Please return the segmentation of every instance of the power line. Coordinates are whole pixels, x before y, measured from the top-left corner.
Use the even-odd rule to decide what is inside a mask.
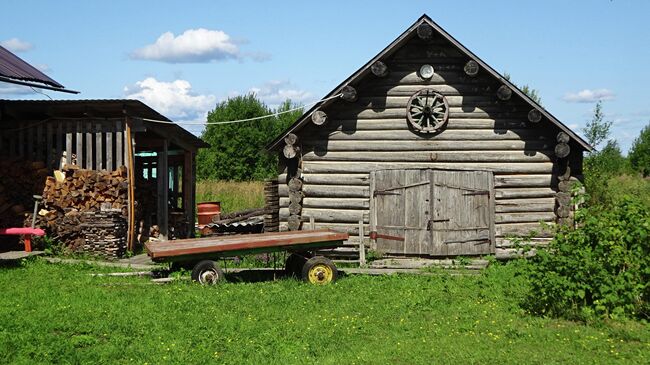
[[[216,122],[208,122],[204,123],[200,122],[175,122],[160,120],[145,118],[135,117],[141,120],[155,123],[166,124],[191,125],[210,125],[233,124],[264,119],[272,117],[276,117],[280,115],[293,112],[304,108],[310,106],[326,101],[340,97],[343,93],[340,93],[333,96],[326,98],[301,106],[283,111],[262,116],[236,120]]]

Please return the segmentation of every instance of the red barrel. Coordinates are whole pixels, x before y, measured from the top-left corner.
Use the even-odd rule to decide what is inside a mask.
[[[221,212],[220,207],[220,202],[204,202],[197,204],[198,216],[198,224],[202,225],[213,223],[212,222],[213,217],[219,218]]]

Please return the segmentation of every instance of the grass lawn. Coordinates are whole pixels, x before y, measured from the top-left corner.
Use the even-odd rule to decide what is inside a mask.
[[[227,213],[253,208],[260,208],[264,207],[264,194],[263,189],[264,183],[258,181],[240,182],[215,180],[197,181],[196,192],[196,202],[208,202],[217,201],[221,202],[221,206],[222,212]]]
[[[90,277],[88,273],[105,272],[105,268],[48,264],[38,260],[15,267],[0,267],[0,357],[3,363],[94,363],[183,364],[206,363],[300,364],[317,362],[325,364],[502,364],[545,364],[646,363],[650,357],[650,326],[639,322],[611,322],[588,325],[567,321],[531,317],[517,306],[526,290],[525,282],[516,274],[515,265],[495,265],[479,276],[455,277],[447,275],[425,276],[347,276],[330,286],[318,287],[287,279],[272,282],[228,283],[214,287],[203,287],[185,281],[164,285],[151,284],[147,278]]]

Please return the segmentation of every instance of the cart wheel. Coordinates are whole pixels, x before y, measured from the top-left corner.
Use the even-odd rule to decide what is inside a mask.
[[[287,276],[294,277],[298,277],[301,275],[303,266],[311,256],[295,253],[291,253],[288,257],[285,264],[285,272]]]
[[[221,281],[224,277],[223,271],[218,267],[217,263],[211,260],[203,260],[195,265],[192,271],[191,278],[195,281],[203,285],[214,285]]]
[[[318,285],[322,285],[334,282],[336,281],[338,274],[337,268],[332,261],[322,256],[318,256],[308,259],[302,269],[302,279],[306,282]]]

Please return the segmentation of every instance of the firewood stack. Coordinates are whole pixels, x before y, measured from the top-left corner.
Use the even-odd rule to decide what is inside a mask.
[[[279,232],[279,196],[278,183],[277,179],[270,179],[265,182],[264,189],[265,201],[264,224],[264,232]]]
[[[42,209],[39,214],[38,226],[46,230],[48,236],[75,249],[81,249],[84,245],[83,234],[81,230],[82,212],[99,212],[102,206],[112,209],[118,210],[123,217],[127,217],[128,193],[128,186],[127,169],[123,166],[112,172],[105,171],[83,170],[75,165],[65,165],[61,173],[55,171],[55,177],[47,177],[44,188]]]
[[[97,212],[86,212],[82,213],[82,218],[81,231],[84,239],[83,250],[84,252],[97,257],[113,260],[120,258],[125,254],[127,243],[127,225],[125,217],[122,214],[121,209],[112,209],[108,208]]]

